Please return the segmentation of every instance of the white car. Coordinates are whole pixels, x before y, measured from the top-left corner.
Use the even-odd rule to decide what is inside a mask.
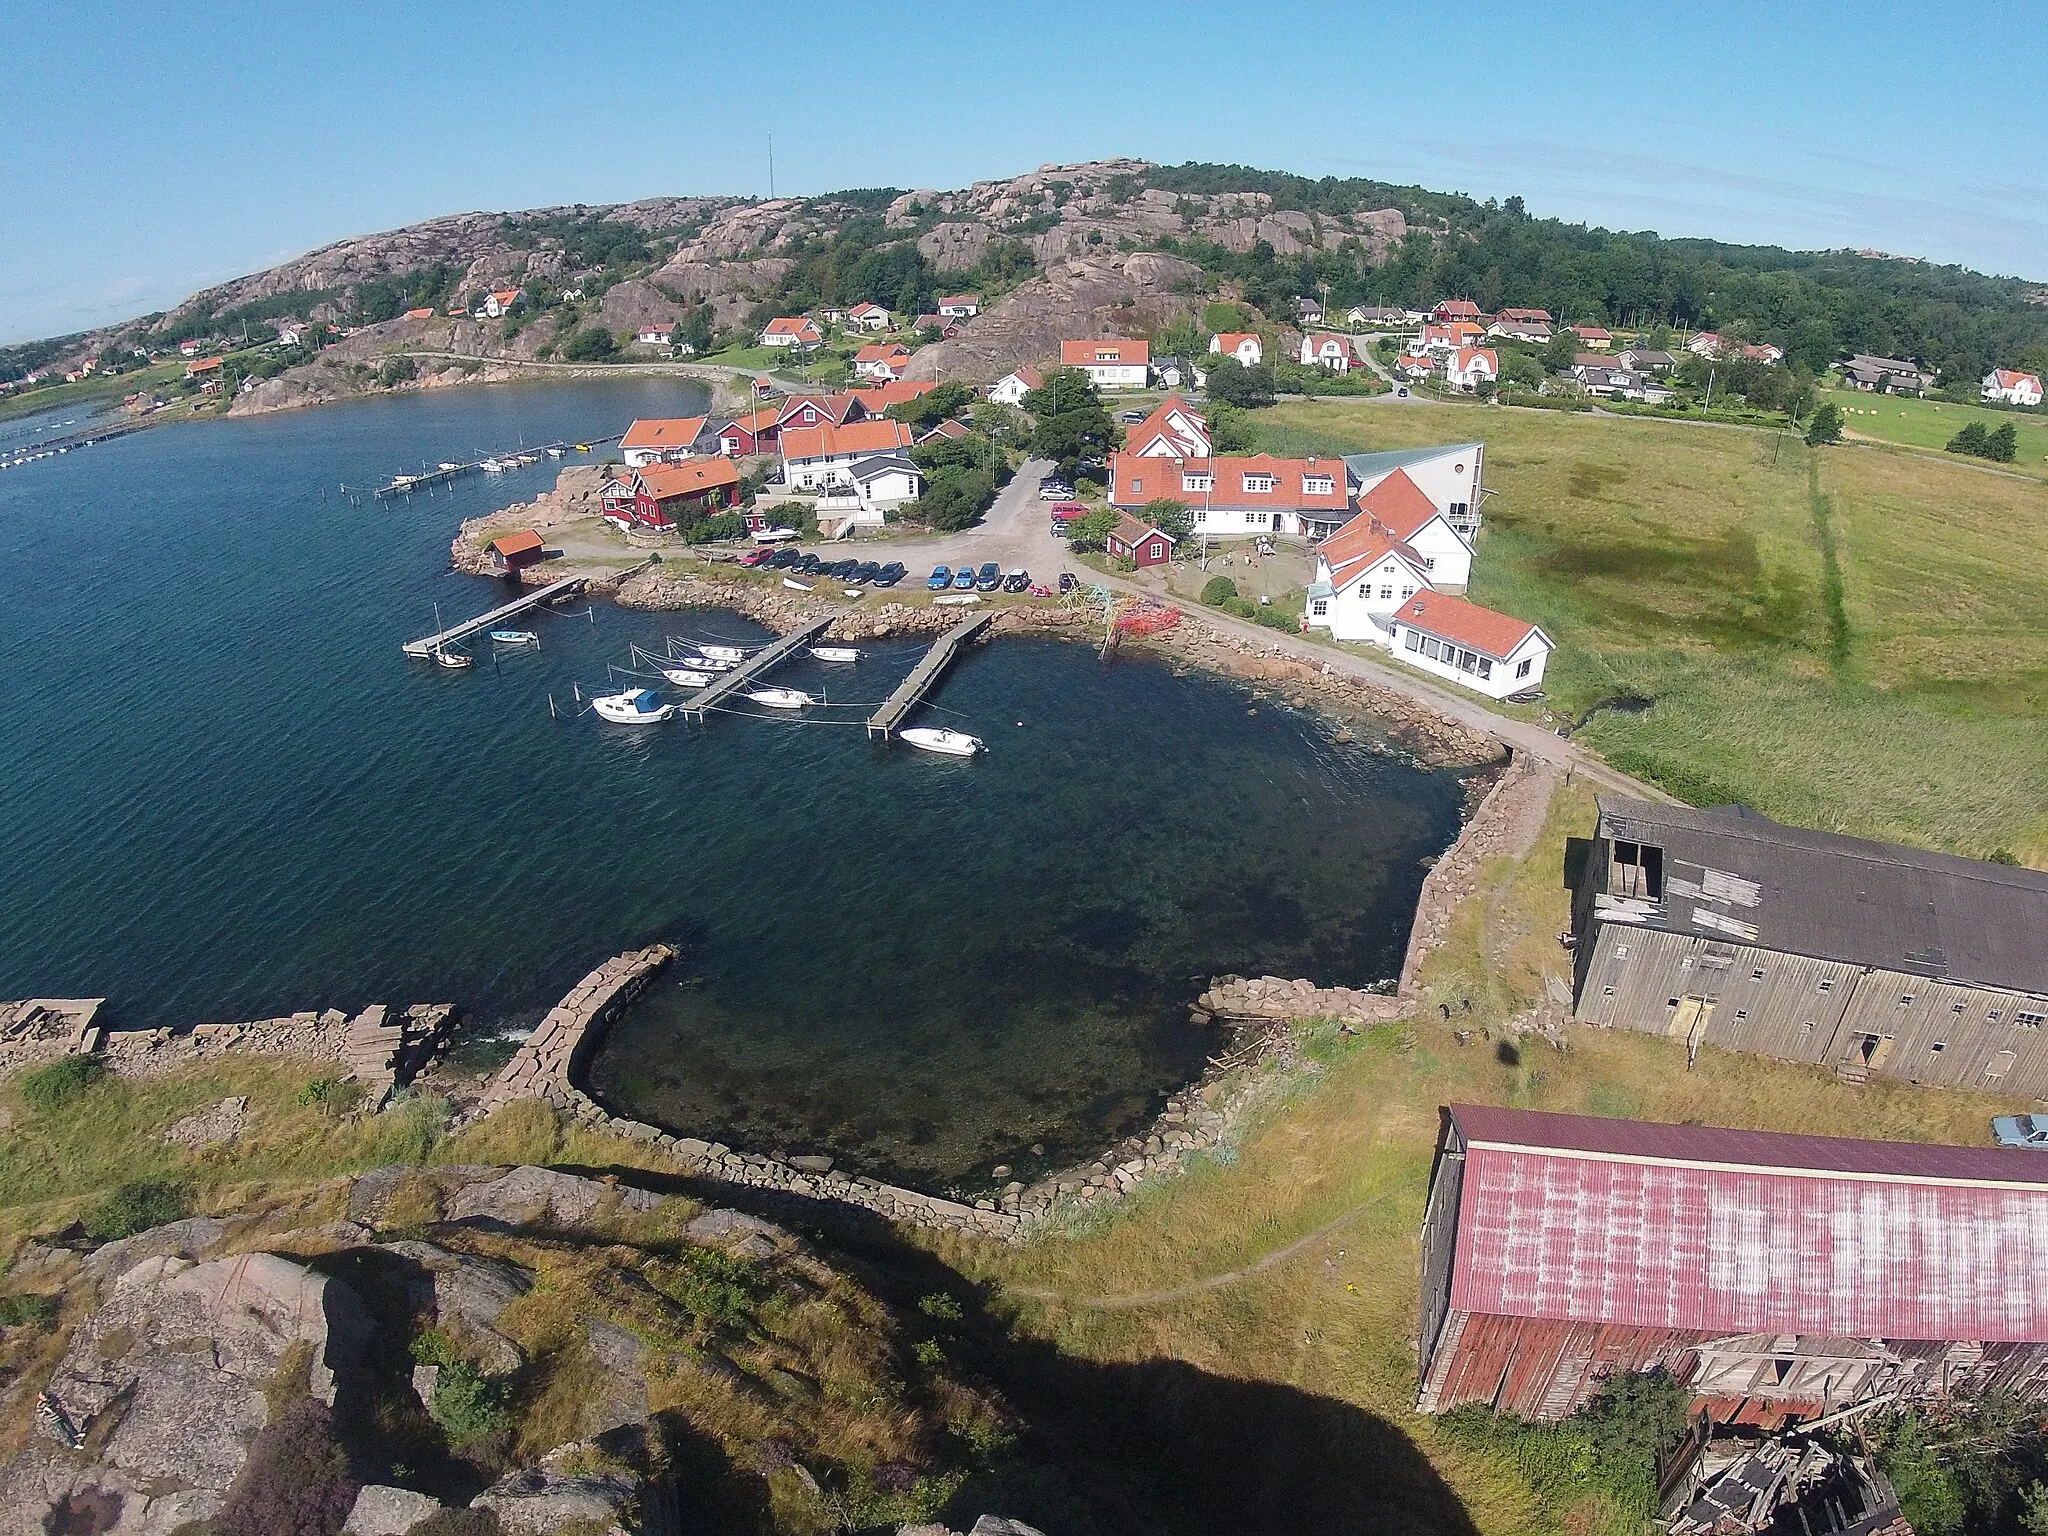
[[[1055,480],[1048,479],[1040,483],[1037,496],[1042,500],[1063,500],[1071,498],[1074,493],[1072,487]]]

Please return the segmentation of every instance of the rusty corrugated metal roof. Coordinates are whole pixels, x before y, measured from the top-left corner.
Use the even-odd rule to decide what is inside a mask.
[[[1804,1137],[1457,1106],[1450,1111],[1467,1146],[1452,1273],[1451,1306],[1462,1311],[1704,1331],[1929,1340],[2048,1342],[2048,1158],[2029,1152]]]

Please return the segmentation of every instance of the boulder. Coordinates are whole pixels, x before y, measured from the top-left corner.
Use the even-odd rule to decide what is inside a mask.
[[[420,1264],[425,1282],[413,1299],[416,1306],[433,1306],[437,1324],[451,1333],[476,1355],[478,1364],[490,1374],[509,1374],[524,1364],[524,1353],[495,1326],[503,1308],[528,1293],[534,1284],[531,1272],[509,1261],[474,1255],[453,1253],[434,1244],[414,1239],[379,1244],[383,1250]]]
[[[622,1529],[628,1514],[637,1503],[646,1480],[605,1455],[595,1441],[580,1441],[552,1450],[538,1466],[510,1471],[473,1500],[470,1508],[491,1511],[507,1536],[548,1536],[575,1522],[589,1522],[595,1531]]]
[[[384,1485],[367,1485],[361,1489],[349,1516],[342,1529],[342,1536],[405,1536],[418,1525],[446,1507],[437,1500],[410,1490]]]
[[[85,1272],[96,1285],[104,1286],[108,1280],[124,1276],[144,1259],[166,1255],[194,1261],[221,1240],[227,1230],[224,1222],[210,1217],[195,1217],[173,1222],[102,1245],[84,1260]]]
[[[608,1194],[616,1193],[619,1210],[641,1212],[652,1210],[661,1200],[651,1192],[531,1166],[511,1169],[493,1180],[465,1185],[448,1199],[447,1220],[513,1227],[543,1224],[574,1226],[586,1220]]]

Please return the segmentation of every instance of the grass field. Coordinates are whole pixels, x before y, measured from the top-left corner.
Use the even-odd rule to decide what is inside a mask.
[[[1739,801],[1791,822],[1985,856],[1999,849],[2048,868],[2048,487],[1946,461],[1865,446],[1812,450],[1788,435],[1568,414],[1347,403],[1285,404],[1258,415],[1263,444],[1276,452],[1360,451],[1483,437],[1489,498],[1473,581],[1473,600],[1539,622],[1559,645],[1546,682],[1552,710],[1570,719],[1617,697],[1652,701],[1641,713],[1604,708],[1586,724],[1584,738],[1617,765],[1697,804]]]
[[[2010,421],[2017,430],[2017,461],[2002,467],[2039,477],[2048,477],[2048,415],[1993,410],[1921,399],[1870,395],[1839,388],[1826,396],[1845,412],[1845,431],[1858,436],[1939,452],[1964,425],[1976,420],[1991,431]]]
[[[1097,1219],[1072,1238],[962,1257],[1026,1329],[1056,1343],[1067,1354],[1101,1362],[1187,1361],[1211,1377],[1271,1382],[1359,1411],[1361,1452],[1328,1495],[1328,1529],[1496,1533],[1633,1531],[1596,1493],[1543,1497],[1505,1459],[1452,1445],[1414,1412],[1417,1243],[1440,1104],[1462,1101],[1781,1130],[1982,1143],[2000,1100],[1879,1081],[1853,1088],[1820,1071],[1708,1051],[1688,1073],[1682,1046],[1644,1035],[1575,1029],[1562,1053],[1533,1038],[1516,1052],[1501,1052],[1499,1026],[1538,998],[1544,976],[1564,977],[1567,960],[1554,938],[1568,916],[1559,873],[1565,836],[1591,830],[1592,798],[1582,787],[1559,794],[1544,834],[1527,858],[1492,863],[1423,976],[1431,999],[1474,1004],[1453,1021],[1474,1033],[1462,1048],[1430,1005],[1404,1030],[1384,1026],[1349,1040],[1327,1030],[1310,1039],[1317,1070],[1283,1091],[1232,1149],[1183,1178],[1141,1191],[1124,1213]],[[1245,1426],[1247,1468],[1274,1454]]]
[[[184,362],[174,361],[133,372],[116,375],[97,375],[74,384],[57,384],[0,399],[0,420],[33,414],[38,411],[111,398],[118,399],[142,389],[159,389],[184,377]]]

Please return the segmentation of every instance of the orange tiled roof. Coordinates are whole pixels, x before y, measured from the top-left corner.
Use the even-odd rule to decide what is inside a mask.
[[[1149,363],[1149,342],[1142,340],[1109,338],[1096,340],[1063,340],[1061,344],[1061,361],[1063,366],[1083,366],[1102,363],[1137,365]],[[1113,354],[1105,358],[1099,354]]]
[[[704,428],[707,418],[699,416],[687,418],[636,419],[620,440],[621,450],[640,449],[669,449],[687,447],[694,442]]]
[[[1504,662],[1538,627],[1528,623],[1435,590],[1426,590],[1402,602],[1393,619]]]
[[[643,489],[656,501],[739,483],[739,471],[731,459],[711,458],[674,465],[646,465],[635,472],[635,489]]]
[[[785,460],[832,457],[861,453],[878,452],[910,447],[913,441],[910,430],[904,423],[884,418],[876,418],[840,426],[826,425],[810,428],[785,429],[780,436],[780,447]]]

